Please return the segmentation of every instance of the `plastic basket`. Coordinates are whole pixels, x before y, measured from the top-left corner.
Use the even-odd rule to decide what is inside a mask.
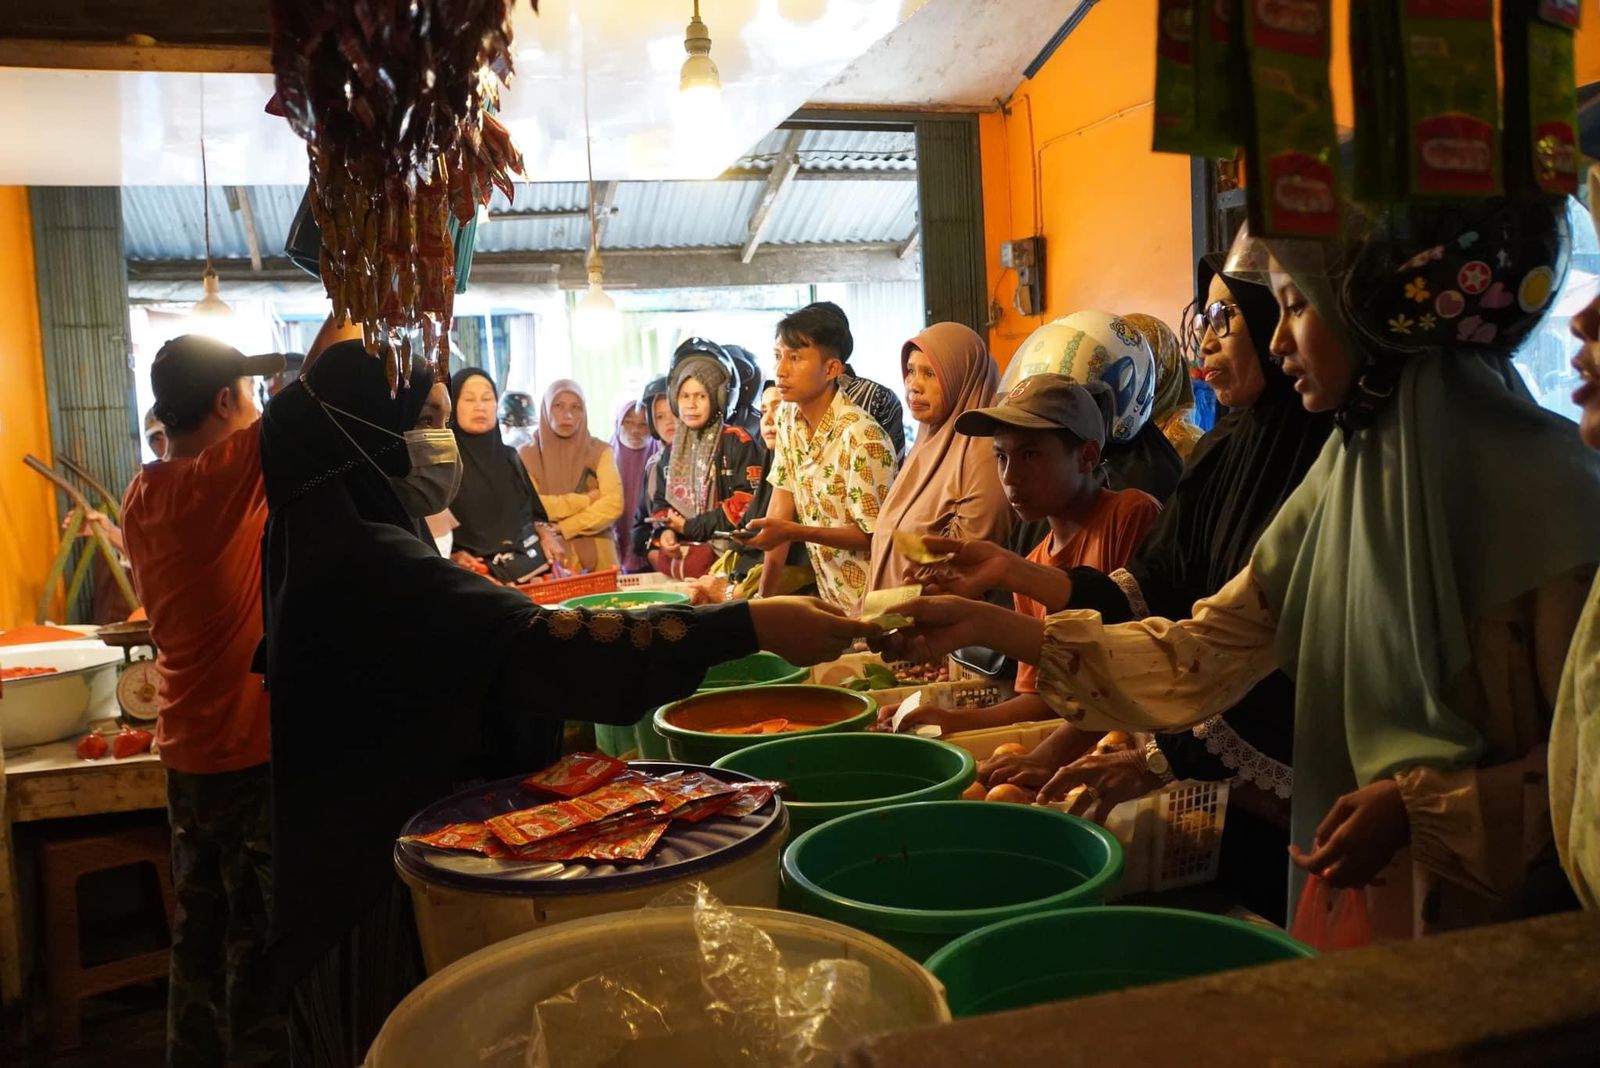
[[[1115,897],[1136,893],[1162,891],[1206,883],[1216,878],[1229,791],[1228,782],[1185,781],[1171,783],[1160,791],[1117,806],[1109,815],[1105,825],[1122,843],[1125,853],[1124,877]],[[1053,720],[946,735],[943,740],[969,750],[981,764],[1001,744],[1019,743],[1031,750],[1062,725],[1063,721]]]
[[[905,662],[888,662],[876,653],[865,652],[861,653],[848,653],[833,661],[816,665],[811,670],[811,681],[819,685],[842,686],[847,679],[863,676],[866,665],[873,663],[886,666],[900,675],[915,669],[915,665]],[[925,681],[910,682],[902,686],[871,691],[876,698],[879,694],[900,690],[913,691],[921,686],[945,682],[947,679],[930,679]]]
[[[565,578],[553,579],[514,587],[524,592],[532,600],[542,605],[557,606],[561,602],[575,596],[615,592],[619,589],[617,569],[609,569]]]
[[[653,590],[670,588],[686,584],[677,582],[668,575],[653,571],[618,575],[617,588],[621,590]]]
[[[928,691],[923,701],[942,707],[960,710],[989,708],[1011,697],[1010,689],[994,681],[980,677],[972,680],[929,683],[870,691],[881,707],[900,704],[920,691]]]

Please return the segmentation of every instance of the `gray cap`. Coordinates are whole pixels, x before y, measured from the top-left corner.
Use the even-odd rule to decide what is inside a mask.
[[[1024,379],[993,407],[969,410],[958,417],[954,428],[960,433],[980,437],[992,436],[1000,428],[1043,430],[1067,430],[1085,441],[1094,441],[1103,448],[1114,411],[1114,397],[1111,387],[1101,380],[1081,385],[1068,376],[1041,372]]]

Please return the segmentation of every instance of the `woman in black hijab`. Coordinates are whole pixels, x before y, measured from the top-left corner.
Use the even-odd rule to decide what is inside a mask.
[[[1198,444],[1173,495],[1126,571],[1108,577],[1086,570],[1072,572],[1074,590],[1070,607],[1101,610],[1109,622],[1154,616],[1186,619],[1196,601],[1215,593],[1248,563],[1258,538],[1319,455],[1333,426],[1332,415],[1308,413],[1269,351],[1279,315],[1277,302],[1266,287],[1221,276],[1213,262],[1202,261],[1197,270],[1197,306],[1202,313],[1201,370],[1230,409]],[[1155,735],[1159,750],[1085,757],[1053,787],[1056,794],[1085,781],[1106,806],[1158,787],[1170,778],[1233,782],[1218,879],[1251,909],[1282,924],[1285,919],[1289,794],[1292,788],[1293,682],[1276,671],[1225,714],[1188,732]],[[1257,365],[1240,364],[1247,338]],[[1246,380],[1259,370],[1259,386]],[[1238,400],[1258,390],[1253,401]]]
[[[450,390],[453,412],[451,424],[459,448],[463,481],[449,509],[459,525],[453,529],[453,549],[482,561],[494,577],[505,583],[534,577],[548,567],[542,553],[535,525],[549,519],[516,451],[503,442],[501,426],[496,417],[497,393],[494,381],[480,368],[464,368],[451,377]],[[465,391],[471,404],[464,410],[462,398]]]
[[[767,646],[797,664],[829,659],[867,629],[802,599],[698,608],[666,606],[639,613],[548,610],[443,559],[420,538],[392,483],[425,480],[429,459],[412,432],[431,382],[425,365],[416,364],[407,387],[391,398],[380,363],[357,341],[328,348],[303,378],[279,393],[262,416],[261,452],[269,515],[263,542],[264,638],[261,659],[271,698],[273,749],[273,918],[269,944],[275,974],[290,1005],[297,1059],[316,1064],[357,1064],[387,1014],[421,976],[408,898],[393,872],[391,854],[397,831],[410,815],[463,781],[535,769],[556,757],[564,717],[632,724],[645,709],[690,693],[709,666]]]

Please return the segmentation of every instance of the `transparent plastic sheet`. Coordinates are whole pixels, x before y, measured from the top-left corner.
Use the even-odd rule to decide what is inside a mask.
[[[689,906],[693,911],[697,949],[632,960],[586,979],[535,1006],[526,1068],[629,1068],[680,1063],[738,1068],[824,1068],[865,1031],[872,995],[869,968],[860,961],[827,958],[799,968],[788,968],[770,936],[720,903],[703,884],[697,883],[669,892],[649,907]]]

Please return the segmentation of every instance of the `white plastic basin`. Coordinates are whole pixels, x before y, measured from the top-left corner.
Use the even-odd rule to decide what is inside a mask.
[[[82,732],[91,720],[117,715],[115,692],[118,665],[123,661],[122,652],[95,639],[10,646],[0,646],[0,667],[54,667],[57,672],[4,682],[0,698],[0,748],[11,751],[72,737]]]

